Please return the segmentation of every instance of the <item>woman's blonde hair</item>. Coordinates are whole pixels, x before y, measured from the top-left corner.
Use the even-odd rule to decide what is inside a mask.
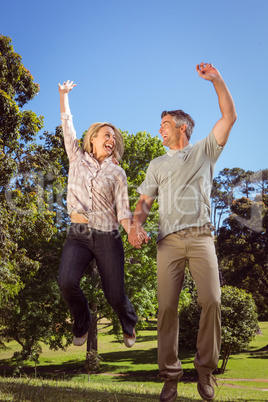
[[[121,133],[115,126],[110,123],[104,122],[96,122],[91,125],[88,130],[84,138],[82,147],[84,151],[88,152],[89,154],[93,152],[93,146],[92,141],[91,143],[92,138],[97,137],[99,130],[103,127],[107,126],[113,129],[116,139],[115,144],[115,148],[113,152],[113,156],[119,161],[122,157],[124,152],[124,142],[123,137]]]

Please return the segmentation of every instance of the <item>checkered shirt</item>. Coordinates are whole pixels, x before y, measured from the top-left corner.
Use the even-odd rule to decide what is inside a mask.
[[[101,165],[94,159],[93,155],[83,151],[78,143],[72,119],[72,115],[61,113],[61,118],[64,136],[65,147],[69,160],[69,169],[67,193],[67,207],[69,215],[74,211],[84,216],[88,219],[90,227],[107,232],[118,229],[118,222],[124,219],[132,218],[129,206],[129,202],[127,184],[127,180],[125,172],[120,166],[113,163],[111,156],[104,160]]]

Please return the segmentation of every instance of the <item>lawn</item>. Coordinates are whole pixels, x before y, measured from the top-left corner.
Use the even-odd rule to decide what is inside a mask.
[[[11,358],[15,350],[19,349],[16,342],[9,342],[7,351],[1,351],[0,364],[0,401],[87,401],[113,401],[117,402],[152,401],[157,401],[163,384],[158,377],[156,328],[139,332],[135,346],[131,349],[127,349],[104,329],[99,327],[99,353],[102,359],[101,370],[99,374],[86,374],[84,367],[86,347],[69,347],[67,351],[50,351],[44,344],[39,366],[35,369],[30,365],[23,367],[23,374],[17,379],[12,374],[12,362]],[[258,335],[250,344],[248,350],[231,356],[225,373],[217,376],[218,386],[215,401],[268,401],[268,380],[267,350],[259,350],[268,345],[268,322],[260,323],[262,335]],[[194,354],[182,349],[180,355],[184,370],[184,376],[178,387],[178,401],[190,402],[201,400],[196,389],[197,376],[193,366]]]

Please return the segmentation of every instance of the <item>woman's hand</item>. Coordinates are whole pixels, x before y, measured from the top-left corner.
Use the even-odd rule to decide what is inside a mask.
[[[69,105],[68,94],[68,93],[77,85],[72,82],[74,81],[66,81],[62,83],[64,84],[58,84],[58,86],[60,97],[60,107],[61,113],[64,113],[71,114]]]
[[[136,248],[139,249],[140,249],[143,243],[147,244],[150,239],[150,238],[147,233],[142,226],[135,226],[135,224],[133,224],[128,234],[128,240],[131,245]]]
[[[70,80],[63,82],[63,84],[58,84],[59,89],[59,93],[61,94],[65,94],[66,92],[67,94],[77,85],[72,82],[74,81],[68,81]]]

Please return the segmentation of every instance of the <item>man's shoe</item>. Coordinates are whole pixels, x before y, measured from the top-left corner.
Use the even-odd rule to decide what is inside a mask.
[[[133,333],[131,338],[129,335],[123,333],[123,341],[126,347],[130,348],[135,344],[136,338],[135,329],[133,329]]]
[[[176,400],[177,394],[177,389],[178,379],[172,380],[170,379],[166,379],[162,391],[160,395],[160,402],[173,402]]]
[[[87,331],[82,337],[78,337],[74,336],[73,339],[73,341],[74,345],[79,346],[81,346],[87,341],[88,333]]]
[[[198,378],[197,388],[200,395],[205,401],[212,401],[214,398],[214,385],[218,386],[216,380],[212,374],[199,374],[199,380]]]

